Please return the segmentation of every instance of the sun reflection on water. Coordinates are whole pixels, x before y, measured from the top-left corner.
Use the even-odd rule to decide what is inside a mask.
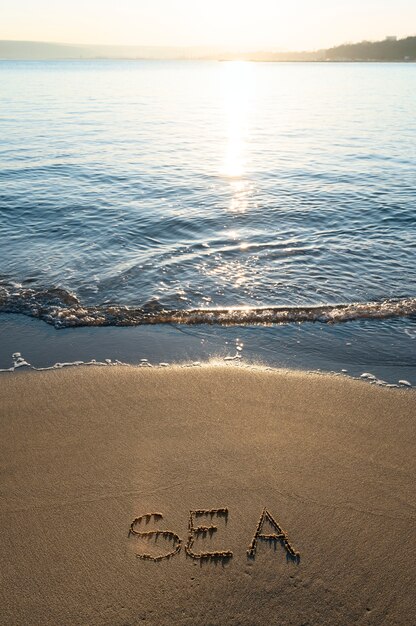
[[[232,197],[229,206],[230,211],[234,213],[242,213],[246,211],[248,206],[248,201],[250,194],[252,190],[252,186],[247,180],[243,179],[231,179],[230,182]]]
[[[224,111],[226,126],[226,139],[225,152],[221,172],[223,176],[230,179],[232,198],[229,209],[233,212],[244,212],[247,208],[247,203],[250,186],[244,175],[246,171],[247,145],[247,140],[249,129],[249,121],[253,89],[253,69],[251,63],[237,61],[224,63],[224,71],[223,75]]]

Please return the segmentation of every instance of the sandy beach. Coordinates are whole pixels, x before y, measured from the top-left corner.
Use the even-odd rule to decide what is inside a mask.
[[[91,625],[132,626],[137,624],[256,625],[409,625],[416,624],[415,441],[416,392],[381,388],[344,377],[228,365],[186,368],[82,367],[46,372],[22,372],[0,376],[0,448],[1,490],[0,621],[2,625]]]

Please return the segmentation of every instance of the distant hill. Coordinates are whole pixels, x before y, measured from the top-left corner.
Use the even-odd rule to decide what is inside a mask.
[[[297,61],[301,62],[310,61],[324,61],[326,57],[326,50],[317,50],[319,51],[283,52],[278,52],[262,51],[239,53],[225,53],[215,57],[221,60],[242,60],[264,62],[276,62]]]
[[[416,36],[413,36],[398,40],[386,40],[375,42],[370,42],[364,41],[359,43],[342,45],[331,48],[325,51],[326,59],[333,61],[340,61],[344,60],[351,61],[400,61],[407,60],[416,61]]]
[[[236,59],[256,61],[395,61],[416,61],[416,35],[398,40],[386,40],[375,42],[364,41],[356,44],[345,44],[324,50],[295,52],[274,52],[266,51],[238,53],[234,52],[214,50],[206,47],[180,48],[131,46],[107,46],[63,44],[23,41],[0,41],[0,60],[49,60],[82,59],[190,59],[217,60],[231,60]]]
[[[80,58],[82,47],[69,45],[38,42],[22,41],[0,41],[0,59],[7,60],[35,60]]]
[[[210,58],[210,49],[202,47],[184,48],[132,46],[108,46],[61,44],[41,42],[21,41],[0,40],[0,60],[47,60],[92,59],[177,59]]]

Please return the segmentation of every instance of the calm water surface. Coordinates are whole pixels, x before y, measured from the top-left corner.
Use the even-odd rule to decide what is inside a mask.
[[[145,311],[203,309],[215,307],[306,307],[361,303],[363,316],[369,316],[369,303],[396,302],[395,317],[404,314],[403,341],[412,342],[416,307],[416,65],[410,64],[281,64],[87,61],[83,62],[1,62],[0,71],[0,310],[34,314],[57,324],[77,324],[79,307],[85,307],[83,324],[97,324],[96,307],[107,323],[122,323],[124,305]],[[118,316],[111,317],[111,305],[118,308]]]

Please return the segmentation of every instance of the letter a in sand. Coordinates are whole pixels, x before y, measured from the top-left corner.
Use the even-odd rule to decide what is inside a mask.
[[[266,541],[275,545],[278,540],[281,543],[285,549],[289,558],[299,562],[300,558],[300,554],[294,550],[289,541],[287,533],[283,530],[281,528],[277,522],[269,512],[264,508],[258,523],[254,537],[247,551],[248,557],[254,559],[257,548],[257,544],[259,540]],[[262,533],[263,526],[266,521],[269,524],[275,532],[267,534]]]

